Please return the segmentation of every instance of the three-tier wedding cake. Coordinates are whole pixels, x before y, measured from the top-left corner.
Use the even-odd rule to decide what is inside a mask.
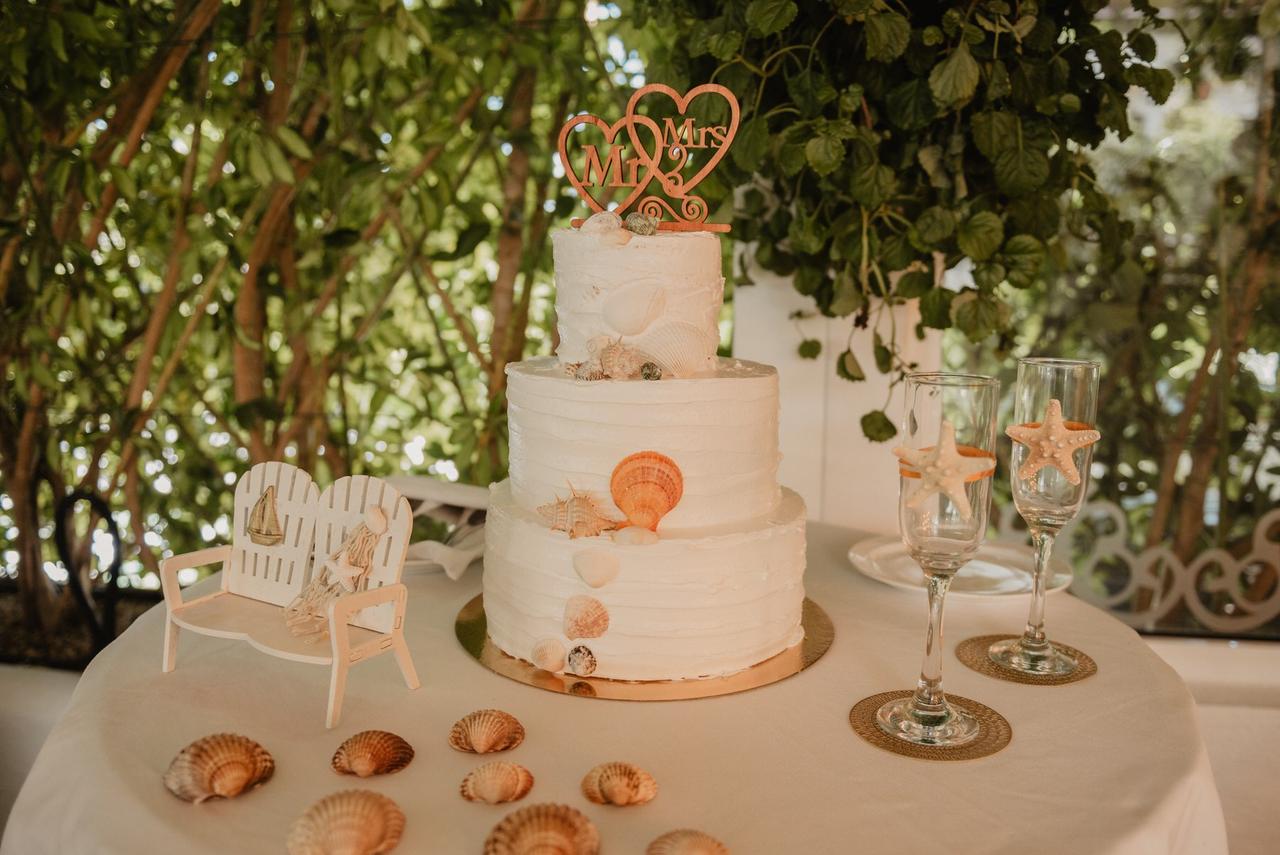
[[[798,495],[778,486],[778,376],[772,366],[716,357],[723,288],[720,238],[710,231],[653,231],[653,220],[631,214],[626,223],[607,211],[553,235],[559,346],[556,356],[528,360],[507,366],[511,477],[491,487],[482,593],[489,636],[500,649],[548,671],[625,680],[667,680],[722,676],[753,666],[802,641],[805,506]]]

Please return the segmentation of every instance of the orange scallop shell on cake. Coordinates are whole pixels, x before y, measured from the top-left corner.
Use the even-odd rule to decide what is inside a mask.
[[[614,502],[632,525],[655,531],[660,521],[679,501],[683,493],[683,476],[676,462],[665,455],[652,451],[643,451],[628,456],[618,463],[611,476],[611,494]]]

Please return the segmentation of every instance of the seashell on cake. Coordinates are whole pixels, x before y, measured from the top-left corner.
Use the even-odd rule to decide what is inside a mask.
[[[468,714],[454,724],[449,736],[449,744],[458,751],[480,754],[504,751],[517,747],[523,741],[525,734],[524,726],[511,714],[495,709],[481,709]]]
[[[657,533],[641,526],[629,525],[615,531],[611,537],[614,542],[621,545],[645,545],[658,542],[660,538]]]
[[[404,813],[390,797],[367,790],[348,790],[332,794],[317,801],[295,821],[286,840],[287,852],[291,855],[376,855],[389,852],[397,846],[402,836],[405,823]]]
[[[624,806],[646,804],[657,795],[657,783],[648,772],[633,764],[622,762],[608,762],[597,766],[590,770],[582,780],[581,787],[585,797],[596,804]]]
[[[662,517],[678,503],[683,493],[683,477],[678,465],[670,458],[655,451],[643,451],[628,456],[618,463],[611,476],[611,493],[614,502],[631,524],[655,532]]]
[[[386,731],[368,730],[356,734],[344,741],[332,757],[331,766],[339,774],[352,774],[362,777],[396,772],[407,766],[415,756],[414,748],[400,736]]]
[[[491,761],[476,768],[465,777],[460,786],[460,794],[468,801],[496,804],[516,801],[524,797],[531,790],[534,780],[529,770],[519,764],[503,761]]]
[[[617,528],[619,523],[606,515],[596,500],[589,493],[577,491],[570,486],[570,496],[565,499],[558,499],[537,507],[538,514],[555,530],[566,532],[572,540],[581,537],[592,537]]]
[[[710,333],[698,326],[684,321],[673,321],[652,326],[639,335],[629,337],[625,343],[650,357],[653,362],[660,367],[665,375],[678,378],[686,378],[710,369],[719,342]]]
[[[629,336],[641,333],[660,317],[666,306],[666,292],[656,285],[645,283],[634,283],[614,291],[604,299],[602,307],[602,317],[606,324],[619,335]]]
[[[579,676],[589,676],[596,670],[597,664],[596,658],[590,649],[582,644],[571,649],[567,658],[567,665],[570,672]]]
[[[484,846],[484,855],[598,855],[600,848],[599,832],[589,819],[579,811],[567,805],[544,803],[527,806],[510,814],[491,830]]]
[[[593,549],[588,549],[575,554],[573,558],[573,565],[576,573],[586,584],[593,588],[600,588],[616,578],[620,570],[620,562],[617,556],[603,550]],[[614,534],[614,541],[618,542],[618,535]]]
[[[643,366],[648,363],[649,357],[645,354],[617,341],[606,340],[601,341],[593,340],[589,345],[602,373],[609,379],[635,379],[641,377]]]
[[[270,779],[275,769],[273,756],[257,742],[238,734],[220,733],[203,737],[185,747],[174,757],[164,776],[165,787],[177,797],[197,804],[213,798],[231,798]]]
[[[679,829],[662,835],[650,843],[645,851],[645,855],[731,855],[728,847],[715,838],[703,832],[690,829]]]
[[[563,621],[564,634],[570,639],[587,638],[596,638],[605,634],[609,625],[609,615],[607,609],[598,599],[585,595],[573,595],[566,603]]]
[[[551,672],[559,672],[564,669],[566,662],[566,653],[564,645],[556,638],[547,638],[536,643],[531,654],[530,661],[538,668]]]

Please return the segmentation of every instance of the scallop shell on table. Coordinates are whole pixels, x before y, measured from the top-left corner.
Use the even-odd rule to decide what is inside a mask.
[[[564,669],[566,662],[566,654],[565,647],[558,639],[548,638],[537,642],[532,651],[530,661],[537,667],[548,672],[558,672]]]
[[[480,765],[465,777],[460,786],[460,795],[469,801],[496,804],[516,801],[524,797],[531,790],[534,780],[529,770],[518,764],[502,761],[493,761]]]
[[[360,777],[397,772],[407,766],[415,756],[414,748],[401,737],[393,733],[377,730],[368,730],[356,734],[344,741],[332,757],[331,765],[334,770],[342,774],[353,774]]]
[[[671,458],[653,451],[643,451],[628,456],[618,463],[611,476],[611,493],[614,502],[632,524],[655,532],[660,521],[681,499],[683,492],[683,478],[680,468]]]
[[[597,766],[590,770],[580,783],[584,796],[596,804],[624,806],[646,804],[657,795],[657,784],[652,775],[634,764],[622,762],[608,762]]]
[[[619,335],[636,335],[646,330],[660,317],[666,306],[666,294],[663,289],[653,284],[635,283],[616,290],[606,297],[602,306],[602,316],[606,324]]]
[[[674,321],[652,326],[640,334],[629,338],[626,343],[650,357],[663,371],[666,376],[685,378],[708,369],[719,343],[709,332],[698,326],[684,321]]]
[[[575,554],[572,560],[575,571],[580,578],[588,585],[593,588],[600,588],[616,578],[620,570],[620,562],[617,556],[603,550],[595,549],[588,549]],[[618,542],[618,535],[614,534],[614,540]]]
[[[404,813],[394,801],[385,795],[365,790],[348,790],[326,796],[315,803],[294,822],[287,839],[288,855],[377,855],[389,852],[397,846],[402,836],[405,823]]]
[[[457,750],[470,753],[483,754],[503,751],[515,748],[523,742],[525,735],[524,726],[511,714],[495,709],[481,709],[468,714],[454,724],[449,736],[449,744]]]
[[[579,676],[589,676],[596,670],[597,664],[596,658],[590,649],[582,644],[571,649],[567,657],[567,667],[570,672]]]
[[[545,803],[532,805],[509,814],[490,833],[484,844],[484,855],[597,855],[600,848],[599,832],[589,819],[579,811],[566,805]]]
[[[570,496],[565,499],[557,499],[537,507],[538,514],[555,530],[566,532],[571,539],[595,536],[618,527],[618,522],[608,517],[595,499],[588,493],[575,491],[571,488]]]
[[[644,855],[729,855],[729,848],[715,838],[703,832],[690,829],[680,829],[664,834],[650,843]]]
[[[257,742],[237,734],[222,733],[205,736],[183,748],[173,759],[164,776],[165,787],[174,795],[197,804],[213,798],[231,798],[266,781],[272,776],[275,766],[272,755]]]
[[[569,639],[588,638],[596,638],[605,634],[609,625],[609,614],[603,603],[592,597],[585,595],[574,595],[566,603],[563,620],[564,633]]]

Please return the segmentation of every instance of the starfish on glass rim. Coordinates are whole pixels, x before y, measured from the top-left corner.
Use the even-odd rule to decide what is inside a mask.
[[[941,425],[939,440],[936,446],[924,449],[913,449],[901,445],[892,452],[921,479],[921,484],[907,501],[907,507],[916,508],[932,495],[943,493],[952,501],[963,520],[967,521],[971,518],[972,510],[965,491],[965,483],[992,475],[995,461],[985,456],[963,456],[956,447],[954,425],[944,418]]]
[[[1043,419],[1038,426],[1022,425],[1008,427],[1005,432],[1012,440],[1028,448],[1029,454],[1018,471],[1018,477],[1024,480],[1031,480],[1035,474],[1045,467],[1054,467],[1073,485],[1081,484],[1081,477],[1073,458],[1074,452],[1097,442],[1100,438],[1100,432],[1090,429],[1074,430],[1068,427],[1062,416],[1062,408],[1059,399],[1051,399],[1047,405]]]

